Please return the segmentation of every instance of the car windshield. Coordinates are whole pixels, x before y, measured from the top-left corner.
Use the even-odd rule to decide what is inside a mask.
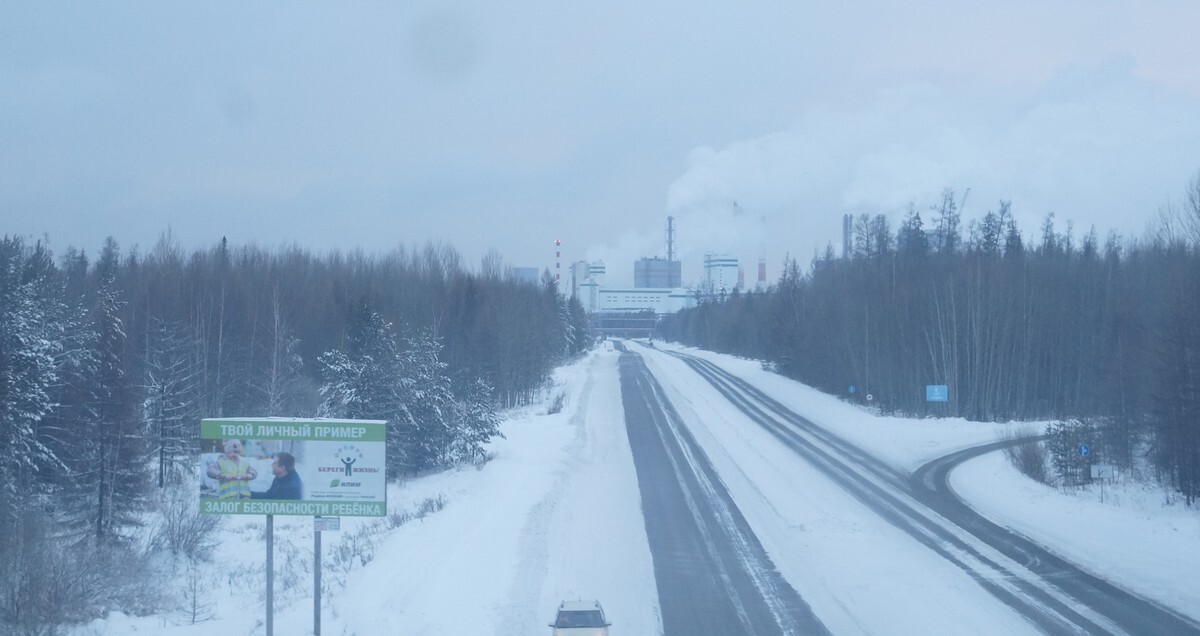
[[[555,627],[604,627],[604,620],[601,612],[597,610],[573,611],[568,611],[564,610],[559,612]]]

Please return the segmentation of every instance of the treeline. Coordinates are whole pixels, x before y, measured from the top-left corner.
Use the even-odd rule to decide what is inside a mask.
[[[494,253],[474,272],[465,268],[452,248],[433,246],[372,257],[360,252],[317,255],[299,248],[230,247],[226,242],[188,253],[165,234],[150,252],[124,251],[110,238],[96,257],[71,248],[57,258],[44,244],[11,237],[0,239],[0,631],[43,627],[82,618],[105,604],[136,612],[145,589],[121,600],[123,563],[143,563],[137,551],[149,548],[144,536],[134,540],[156,506],[179,498],[164,493],[194,484],[200,418],[245,416],[348,417],[388,420],[388,477],[481,459],[485,443],[499,434],[497,409],[528,402],[540,393],[553,368],[582,353],[592,342],[581,306],[562,297],[548,272],[538,284],[517,282]],[[196,556],[197,545],[181,543],[176,527],[163,529],[166,547]],[[183,506],[171,524],[194,523],[195,507]]]
[[[1062,232],[1048,216],[1037,238],[1029,241],[1016,225],[1007,201],[964,229],[954,193],[946,191],[928,227],[912,206],[895,232],[883,214],[855,219],[852,255],[835,259],[831,247],[805,271],[789,260],[778,283],[765,292],[704,299],[699,306],[662,320],[660,336],[694,346],[768,361],[783,374],[846,399],[870,402],[886,413],[960,416],[979,421],[1084,418],[1103,420],[1103,446],[1110,462],[1129,468],[1136,453],[1146,452],[1165,478],[1190,500],[1200,495],[1200,177],[1191,186],[1187,205],[1165,211],[1157,232],[1142,242],[1125,242],[1111,234],[1101,243],[1094,229],[1077,239],[1069,223]],[[949,402],[927,403],[925,385],[949,385]]]

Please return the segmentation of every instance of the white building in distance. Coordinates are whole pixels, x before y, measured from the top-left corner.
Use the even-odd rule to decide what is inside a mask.
[[[596,291],[594,308],[584,304],[585,309],[591,312],[611,312],[632,313],[650,310],[657,314],[673,313],[696,305],[696,296],[693,291],[683,288],[600,288]]]
[[[571,292],[588,314],[640,313],[648,310],[658,314],[674,313],[697,304],[698,296],[695,290],[678,286],[632,287],[610,288],[605,285],[606,270],[603,263],[579,261],[569,267]],[[643,259],[637,262],[643,264],[648,262],[662,266],[661,270],[655,269],[655,282],[667,282],[679,279],[679,263],[653,259]],[[651,282],[646,270],[642,272],[643,280],[637,282]]]
[[[736,257],[725,254],[715,254],[709,253],[704,256],[704,272],[702,286],[704,294],[714,295],[724,293],[731,293],[734,289],[739,287],[739,264]]]

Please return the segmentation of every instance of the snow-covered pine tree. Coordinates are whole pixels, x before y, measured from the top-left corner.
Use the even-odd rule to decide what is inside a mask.
[[[51,299],[40,293],[39,286],[44,283],[44,273],[38,270],[20,238],[0,238],[0,522],[6,529],[45,481],[42,471],[59,463],[51,450],[40,441],[38,427],[53,406],[49,392],[56,381],[55,357],[61,340],[54,335],[58,326],[52,319]]]
[[[541,344],[544,352],[546,368],[539,368],[534,371],[535,376],[543,377],[548,369],[565,361],[570,346],[567,308],[563,296],[559,293],[557,280],[547,270],[544,274],[539,292],[539,301],[544,308],[544,317],[546,321],[543,330],[536,335],[544,339]]]
[[[189,331],[183,326],[172,324],[162,318],[152,317],[146,332],[145,359],[143,363],[142,395],[141,412],[143,427],[152,443],[151,451],[156,454],[157,486],[163,488],[173,475],[190,470],[195,449],[193,441],[199,418],[200,378],[189,338]]]
[[[388,473],[390,477],[440,467],[452,461],[452,449],[457,437],[457,408],[445,364],[439,359],[440,345],[430,332],[419,332],[400,339],[390,323],[365,303],[359,303],[349,320],[346,349],[328,351],[319,358],[324,384],[320,390],[324,400],[319,412],[324,416],[387,420],[388,426]]]
[[[458,423],[454,445],[453,456],[456,461],[475,462],[485,458],[485,446],[492,438],[504,436],[499,429],[500,418],[496,410],[496,404],[492,387],[482,378],[478,378],[470,384],[466,392],[458,401]]]
[[[324,384],[320,389],[323,400],[319,410],[320,416],[386,420],[388,424],[388,475],[395,476],[404,462],[403,444],[409,435],[401,395],[404,391],[405,379],[402,372],[398,342],[391,325],[365,302],[360,302],[352,311],[349,321],[345,349],[334,349],[322,354],[318,360]]]
[[[320,411],[323,416],[342,417],[361,419],[386,419],[397,410],[399,399],[399,347],[391,324],[386,321],[366,303],[359,303],[350,317],[345,349],[335,349],[322,354],[319,359],[324,384],[320,390],[323,400]]]
[[[1047,438],[1046,445],[1052,469],[1060,487],[1075,487],[1090,482],[1090,466],[1094,457],[1081,455],[1078,450],[1080,444],[1094,444],[1097,437],[1090,423],[1079,419],[1052,421],[1047,425],[1046,432]]]
[[[80,438],[86,442],[78,446],[79,455],[73,458],[75,485],[85,497],[84,509],[93,537],[102,541],[116,539],[123,527],[137,525],[146,493],[145,462],[147,458],[144,431],[136,414],[133,386],[125,370],[126,337],[121,316],[122,303],[115,288],[118,251],[114,240],[108,239],[94,272],[96,283],[90,315],[94,357],[84,380]]]
[[[572,358],[582,355],[591,348],[595,336],[591,328],[586,312],[577,296],[572,296],[567,302],[567,317],[569,328],[569,354]]]
[[[40,244],[28,249],[18,237],[5,237],[0,240],[0,591],[0,632],[9,629],[39,633],[56,610],[51,604],[49,573],[53,571],[62,552],[48,538],[53,525],[46,505],[53,475],[61,473],[61,466],[52,448],[44,442],[46,418],[54,412],[53,394],[58,377],[56,361],[61,351],[62,288],[47,250]]]
[[[430,332],[423,331],[408,335],[405,339],[406,346],[402,356],[403,384],[404,425],[405,437],[401,449],[407,457],[405,469],[412,471],[424,471],[451,463],[451,450],[456,438],[456,406],[445,364],[439,357],[441,346]]]

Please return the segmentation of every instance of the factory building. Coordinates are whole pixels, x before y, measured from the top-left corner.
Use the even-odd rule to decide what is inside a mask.
[[[575,296],[579,301],[581,305],[587,313],[596,313],[600,304],[600,296],[602,289],[600,285],[593,281],[589,280],[580,284],[576,292]]]
[[[735,288],[739,288],[740,278],[740,271],[737,258],[726,254],[715,254],[709,253],[704,256],[704,271],[702,287],[705,294],[716,295],[732,292]]]
[[[569,270],[569,281],[570,285],[569,289],[563,291],[570,296],[580,297],[580,288],[590,280],[589,273],[589,264],[585,261],[578,261],[570,265]]]
[[[597,261],[589,264],[588,275],[589,278],[601,285],[605,284],[606,267],[602,261]]]
[[[597,303],[594,312],[640,312],[650,310],[657,314],[674,313],[686,308],[696,306],[695,294],[684,288],[599,288],[597,295]]]
[[[674,260],[664,260],[657,257],[653,258],[642,258],[634,263],[634,288],[676,288],[681,287],[681,262]]]
[[[650,337],[660,316],[696,306],[705,296],[714,297],[730,293],[735,289],[746,289],[737,258],[729,255],[710,253],[704,256],[704,271],[698,286],[685,288],[682,283],[682,263],[676,259],[674,218],[668,217],[666,227],[667,257],[641,258],[634,262],[633,287],[608,287],[605,279],[606,269],[603,262],[576,261],[566,269],[567,278],[564,291],[570,293],[590,316],[593,327],[598,333],[623,337]],[[757,288],[765,289],[765,262],[759,262]]]
[[[602,287],[605,283],[606,267],[602,261],[595,261],[590,263],[585,261],[579,261],[572,264],[569,269],[570,279],[570,288],[569,292],[571,296],[579,297],[585,308],[589,305],[585,302],[586,291]]]

